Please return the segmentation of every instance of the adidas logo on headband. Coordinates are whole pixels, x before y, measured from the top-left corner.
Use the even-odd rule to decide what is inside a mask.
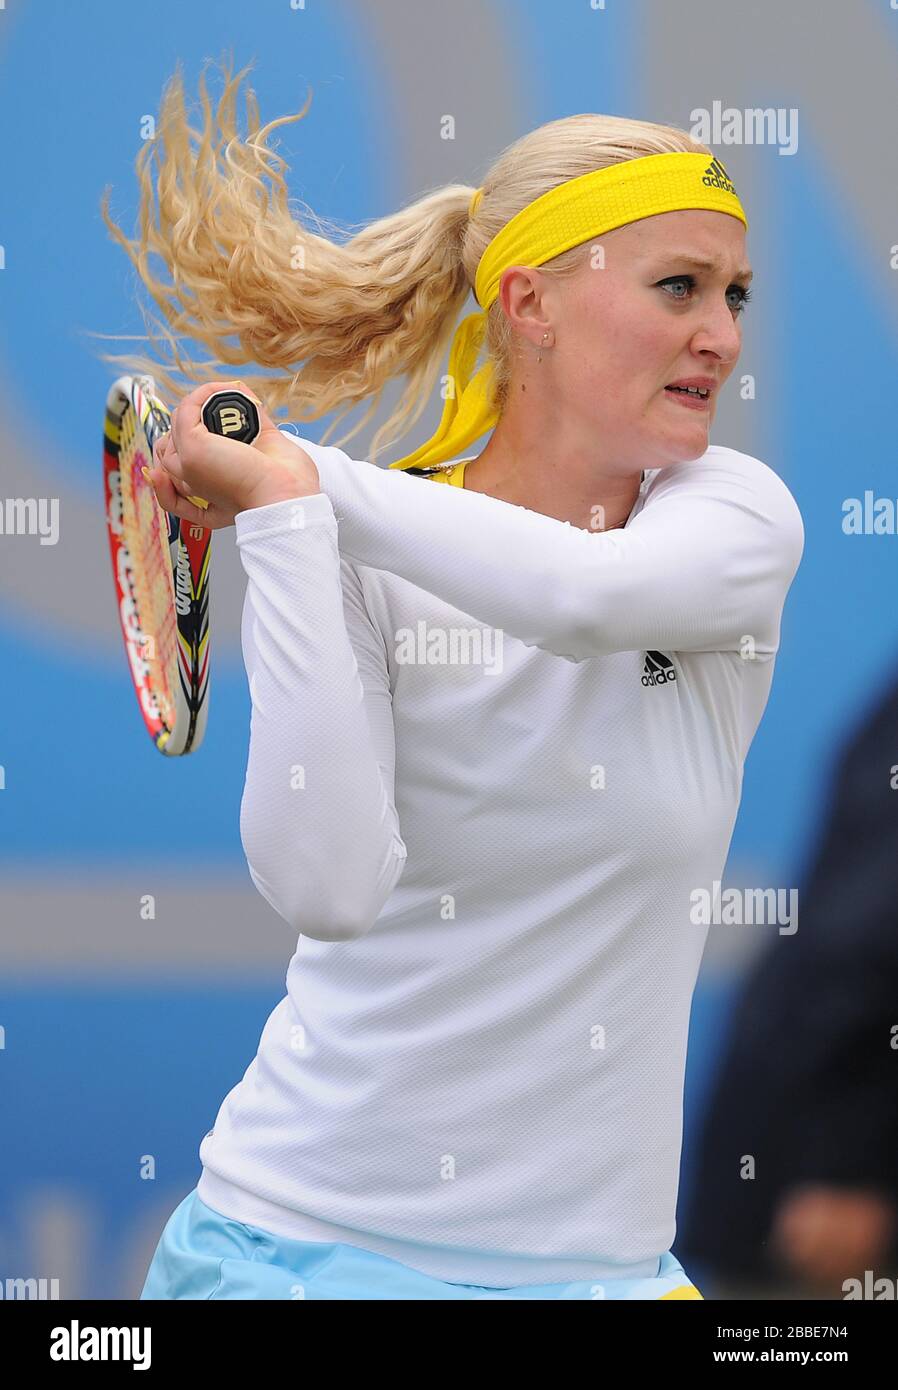
[[[718,159],[714,158],[711,164],[706,170],[702,181],[705,185],[720,188],[735,195],[736,190],[727,173],[726,169]]]

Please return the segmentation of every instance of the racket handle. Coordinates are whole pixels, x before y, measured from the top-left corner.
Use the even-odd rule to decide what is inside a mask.
[[[241,391],[229,389],[213,393],[204,404],[202,411],[202,419],[205,426],[210,432],[245,443],[251,444],[260,434],[260,421],[258,411],[254,401]],[[198,497],[189,497],[190,501],[201,508],[208,508],[208,501]]]

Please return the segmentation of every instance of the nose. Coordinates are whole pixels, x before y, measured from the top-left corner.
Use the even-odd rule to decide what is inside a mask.
[[[741,350],[742,340],[742,328],[740,318],[724,300],[719,301],[715,300],[714,304],[707,306],[693,335],[692,344],[693,351],[699,354],[710,351],[725,364],[731,364],[736,361]]]

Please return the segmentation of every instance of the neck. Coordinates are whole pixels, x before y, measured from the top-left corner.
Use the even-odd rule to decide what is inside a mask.
[[[525,430],[511,412],[505,411],[482,452],[465,466],[465,489],[480,492],[591,531],[609,530],[624,525],[639,495],[641,473],[621,475],[604,472],[594,453],[558,439],[545,447],[528,423]]]

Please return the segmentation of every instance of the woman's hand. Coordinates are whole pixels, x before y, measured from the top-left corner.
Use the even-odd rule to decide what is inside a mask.
[[[153,466],[147,473],[161,507],[192,524],[214,529],[231,525],[239,512],[288,499],[313,495],[322,491],[316,466],[304,451],[286,439],[249,388],[239,381],[205,383],[186,396],[173,412],[171,430],[157,442]],[[225,388],[242,390],[257,403],[261,432],[251,445],[211,433],[202,422],[202,407],[210,395]],[[193,494],[210,502],[206,510],[187,499]]]

